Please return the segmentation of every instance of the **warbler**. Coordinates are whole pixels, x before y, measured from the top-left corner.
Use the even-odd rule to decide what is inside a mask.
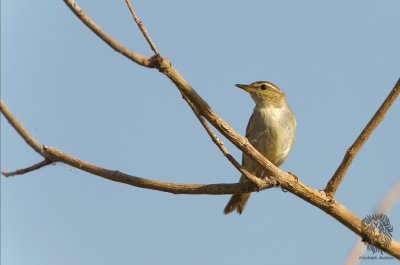
[[[246,131],[246,137],[253,146],[263,155],[276,166],[279,167],[287,158],[295,142],[296,120],[294,115],[287,102],[286,95],[277,86],[270,82],[264,81],[258,81],[248,85],[236,84],[236,86],[248,92],[256,104],[253,110],[253,113],[249,120]],[[224,209],[224,214],[229,214],[235,210],[241,215],[250,196],[250,193],[234,194]],[[243,154],[242,161],[243,168],[258,177],[266,177],[263,169],[260,165],[245,154]],[[243,174],[240,179],[240,183],[244,183],[249,181]]]

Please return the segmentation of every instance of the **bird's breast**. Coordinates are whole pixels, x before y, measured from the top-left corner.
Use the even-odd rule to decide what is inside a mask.
[[[270,160],[273,163],[278,166],[284,162],[288,155],[295,141],[295,133],[296,125],[293,114],[289,107],[285,108],[277,108],[271,107],[257,108],[254,109],[253,116],[248,127],[247,137],[254,147]]]

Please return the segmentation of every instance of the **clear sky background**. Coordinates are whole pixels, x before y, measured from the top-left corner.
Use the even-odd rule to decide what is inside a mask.
[[[341,161],[346,149],[350,146],[383,101],[400,76],[400,4],[399,0],[371,1],[172,1],[133,1],[138,13],[161,51],[223,119],[243,135],[254,104],[249,96],[233,85],[261,80],[273,81],[285,92],[298,120],[297,142],[283,169],[295,173],[305,184],[322,190]],[[342,264],[359,237],[327,214],[291,194],[275,189],[253,194],[243,215],[223,215],[222,211],[229,196],[176,195],[141,189],[106,180],[64,165],[55,165],[15,178],[1,178],[1,264],[190,264]],[[4,0],[1,9],[1,96],[15,115],[41,143],[58,148],[91,163],[145,178],[183,183],[209,183],[236,182],[240,175],[213,144],[171,82],[157,71],[136,65],[107,46],[75,17],[62,1],[18,1]],[[400,105],[398,100],[357,156],[337,194],[337,199],[361,218],[371,214],[380,201],[400,177],[399,149]],[[94,1],[80,0],[79,4],[103,29],[128,47],[147,55],[152,53],[134,23],[123,1]],[[12,170],[33,164],[42,160],[16,133],[1,116],[1,168]],[[394,229],[393,237],[400,241],[400,207],[396,206],[389,216]],[[226,144],[237,159],[241,161],[241,153],[231,145]],[[397,264],[393,261],[379,261],[374,264]]]

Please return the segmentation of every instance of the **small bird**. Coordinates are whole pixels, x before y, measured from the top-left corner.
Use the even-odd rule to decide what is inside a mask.
[[[254,101],[256,105],[253,110],[253,113],[249,120],[246,131],[246,137],[253,146],[263,155],[276,166],[278,167],[285,161],[295,142],[296,120],[294,115],[287,102],[286,95],[275,84],[265,81],[258,81],[248,85],[236,84],[236,86],[248,92]],[[251,193],[234,194],[224,209],[224,214],[229,214],[235,210],[241,215],[247,202]],[[258,177],[265,177],[264,170],[260,165],[245,154],[243,154],[242,161],[243,168]],[[240,183],[244,183],[249,181],[243,174],[240,179]]]

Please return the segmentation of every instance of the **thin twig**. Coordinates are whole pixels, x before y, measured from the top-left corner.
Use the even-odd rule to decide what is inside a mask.
[[[372,133],[382,120],[389,109],[396,99],[400,92],[400,78],[394,87],[380,107],[356,140],[353,144],[347,151],[342,162],[328,183],[325,189],[326,194],[333,198],[339,186],[352,162],[355,156],[356,156],[363,145],[368,139]]]
[[[388,215],[392,209],[400,200],[400,180],[397,181],[397,182],[385,196],[378,207],[377,208],[375,212],[378,213],[382,213]],[[355,244],[353,249],[349,255],[345,264],[348,265],[355,265],[360,263],[360,258],[358,257],[362,256],[366,249],[367,248],[365,243],[360,239],[358,239],[356,244]]]
[[[6,177],[21,175],[39,169],[53,163],[49,160],[45,159],[45,160],[28,167],[9,172],[10,171],[2,171],[2,174]]]
[[[34,138],[29,134],[25,128],[16,118],[11,112],[6,105],[2,99],[0,99],[0,110],[8,121],[20,135],[27,143],[30,146],[38,153],[43,156],[43,149],[41,144]]]
[[[204,118],[201,115],[197,109],[193,104],[186,96],[182,94],[183,98],[185,99],[197,118],[204,128],[212,140],[217,146],[224,155],[240,173],[241,173],[250,181],[259,187],[264,186],[266,182],[269,182],[271,186],[274,186],[272,179],[266,178],[262,179],[257,177],[249,172],[240,165],[237,161],[229,152],[225,146],[222,140],[220,140]]]
[[[105,42],[113,49],[118,52],[122,54],[136,63],[145,67],[153,68],[154,66],[150,57],[147,57],[142,55],[127,48],[103,31],[94,21],[90,19],[80,7],[74,0],[64,0],[64,1],[74,14],[90,29]]]
[[[157,56],[160,56],[160,54],[158,50],[150,36],[147,31],[144,25],[137,15],[132,5],[131,4],[130,0],[125,0],[126,3],[135,21],[143,35],[153,51]]]

